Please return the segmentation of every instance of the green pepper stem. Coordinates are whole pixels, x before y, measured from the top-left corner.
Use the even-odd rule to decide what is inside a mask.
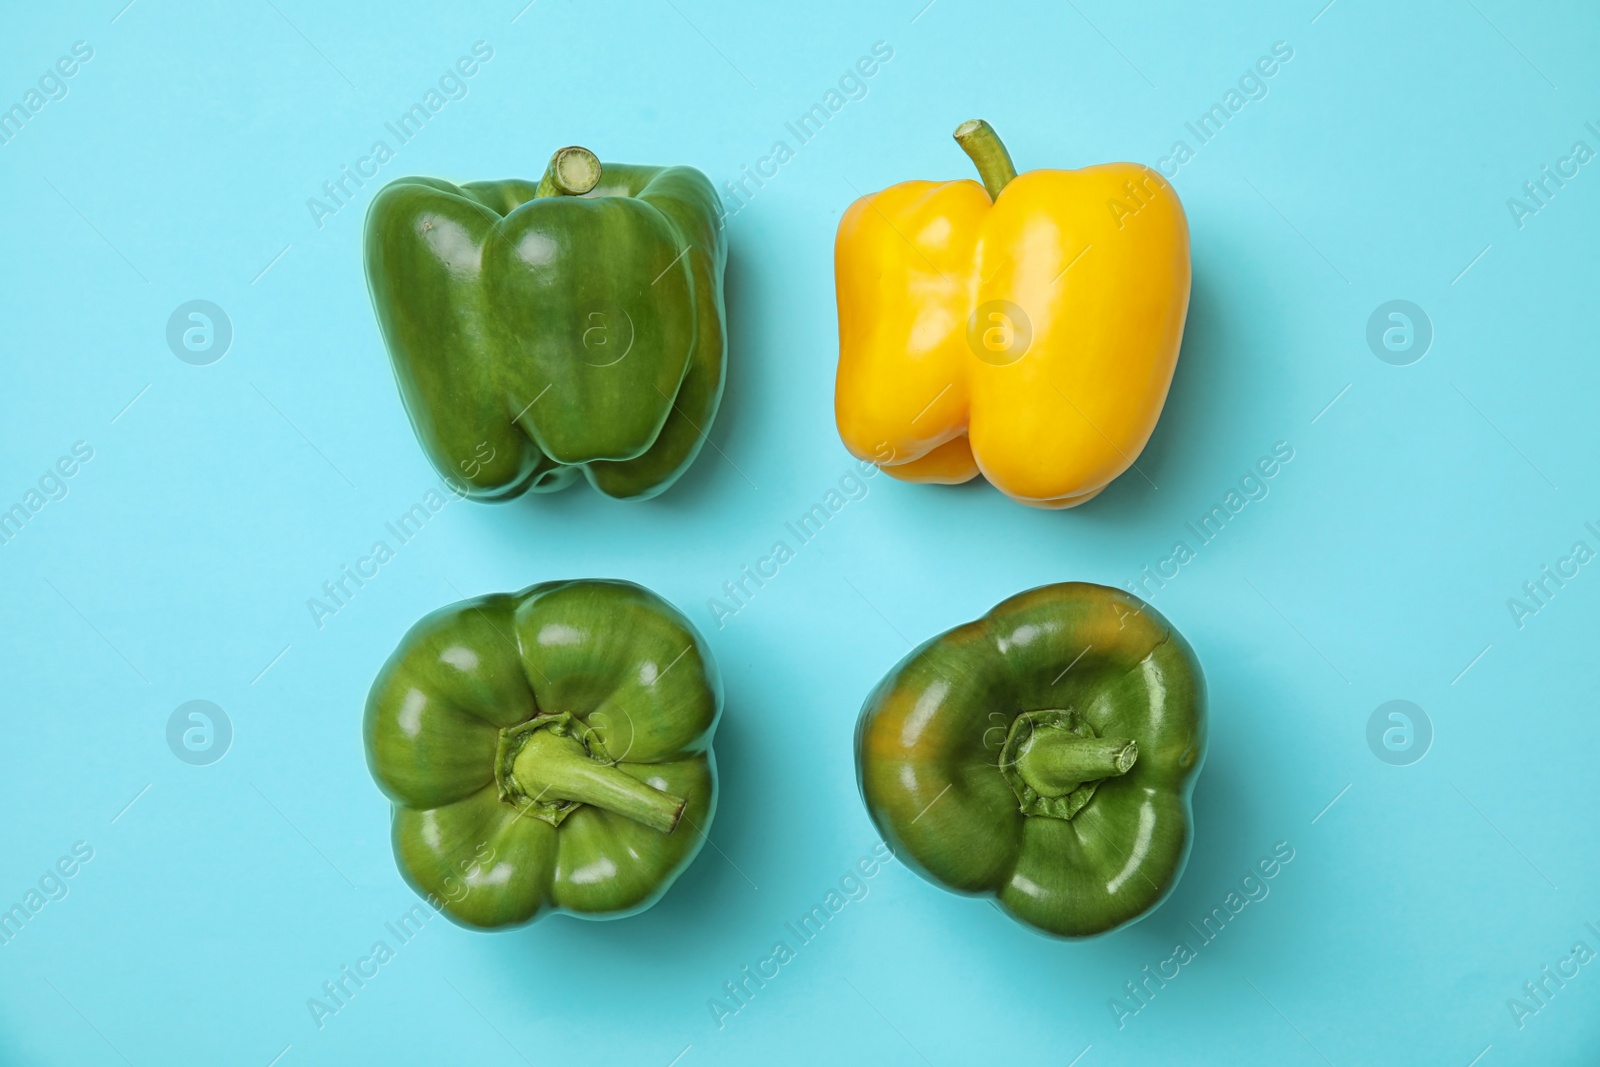
[[[1016,768],[1025,782],[1040,794],[1047,797],[1065,795],[1083,783],[1127,774],[1139,756],[1137,742],[1131,739],[1108,737],[1080,737],[1066,729],[1044,728],[1036,731],[1017,757]]]
[[[512,777],[528,797],[551,801],[576,801],[619,814],[666,834],[674,831],[686,806],[685,800],[654,788],[610,765],[592,758],[577,739],[540,728],[528,734],[512,763]]]
[[[557,150],[553,155],[535,193],[535,198],[562,195],[576,196],[588,193],[597,185],[601,176],[601,164],[593,152],[580,146],[569,146]]]
[[[979,119],[963,122],[953,133],[954,138],[975,164],[984,185],[993,200],[997,200],[1004,187],[1017,176],[1017,171],[1004,144],[987,121]]]

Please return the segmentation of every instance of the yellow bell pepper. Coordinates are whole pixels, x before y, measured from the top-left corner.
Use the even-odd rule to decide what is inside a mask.
[[[1088,501],[1133,464],[1155,427],[1174,372],[1187,310],[1191,279],[1187,222],[1176,193],[1157,172],[1140,164],[1112,163],[1075,170],[1038,170],[1018,175],[1004,146],[986,121],[964,122],[954,136],[976,165],[983,181],[909,181],[857,200],[840,221],[835,250],[840,346],[835,408],[839,430],[847,449],[900,480],[956,484],[981,474],[1010,498],[1037,508],[1067,508]]]

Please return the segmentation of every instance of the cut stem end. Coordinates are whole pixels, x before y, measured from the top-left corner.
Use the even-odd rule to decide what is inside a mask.
[[[975,164],[982,182],[993,200],[997,200],[1004,187],[1018,175],[1004,143],[986,120],[976,119],[964,122],[954,130],[954,138]]]
[[[552,157],[536,191],[535,198],[560,195],[581,196],[593,190],[599,182],[602,172],[601,164],[593,152],[580,146],[569,146],[557,150]]]

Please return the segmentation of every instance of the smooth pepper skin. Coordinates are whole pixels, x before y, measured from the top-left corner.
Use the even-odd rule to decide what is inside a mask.
[[[498,928],[527,923],[553,911],[599,920],[632,914],[653,905],[699,852],[714,813],[717,781],[711,745],[723,698],[719,676],[704,640],[682,614],[647,589],[619,580],[546,582],[513,594],[488,595],[449,606],[424,617],[406,634],[375,680],[366,704],[364,738],[369,769],[393,804],[392,840],[397,864],[408,883],[452,919],[469,928]],[[605,776],[608,791],[632,791],[619,801],[603,795],[603,806],[569,800],[563,786],[537,776],[539,742],[565,749],[566,766],[585,776]],[[656,826],[638,820],[662,815]]]
[[[1176,366],[1190,292],[1189,234],[1176,191],[1156,172],[1140,164],[1112,163],[1075,170],[1034,170],[1004,181],[996,197],[975,180],[905,182],[857,200],[840,219],[835,250],[840,347],[835,406],[838,429],[848,450],[902,480],[951,484],[981,475],[1015,501],[1039,508],[1068,508],[1090,500],[1135,461],[1156,426]]]
[[[384,187],[372,201],[365,227],[365,262],[370,294],[403,400],[420,443],[436,469],[471,498],[492,501],[567,487],[582,473],[599,492],[615,498],[645,499],[666,489],[693,461],[715,414],[723,389],[726,350],[723,287],[726,247],[715,193],[705,176],[692,168],[600,164],[599,184],[583,195],[536,195],[539,183],[514,179],[456,184],[425,177],[401,178]]]
[[[860,714],[855,741],[859,785],[868,811],[889,846],[925,878],[958,893],[992,896],[1012,918],[1051,935],[1078,939],[1111,931],[1150,912],[1174,889],[1192,842],[1190,796],[1205,755],[1206,725],[1203,673],[1189,644],[1158,612],[1131,594],[1095,584],[1065,583],[1037,588],[1004,601],[982,618],[934,638],[907,656],[873,691]],[[1137,749],[1131,767],[1057,799],[1026,798],[1018,749],[1047,736],[1076,745]],[[1080,741],[1047,724],[1065,715],[1077,724]]]

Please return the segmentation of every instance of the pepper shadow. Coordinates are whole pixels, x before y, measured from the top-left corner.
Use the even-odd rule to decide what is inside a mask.
[[[1105,979],[1112,989],[1136,973],[1142,964],[1169,956],[1176,941],[1196,942],[1188,923],[1199,920],[1219,904],[1258,855],[1270,852],[1270,842],[1261,847],[1242,839],[1238,828],[1249,823],[1248,815],[1259,807],[1239,784],[1250,774],[1246,760],[1229,750],[1212,748],[1197,781],[1192,799],[1193,835],[1188,861],[1176,887],[1161,905],[1129,927],[1097,939],[1115,952],[1104,961],[1108,968]]]
[[[1180,931],[1218,907],[1246,874],[1254,873],[1257,861],[1272,854],[1274,843],[1285,840],[1297,848],[1309,827],[1297,813],[1285,812],[1281,797],[1264,794],[1260,766],[1268,754],[1283,765],[1314,767],[1327,763],[1327,755],[1311,749],[1309,740],[1288,721],[1260,722],[1267,705],[1248,699],[1221,704],[1213,684],[1208,700],[1208,754],[1193,791],[1193,841],[1188,867],[1172,895],[1148,920],[1153,931]],[[1215,632],[1202,635],[1207,659],[1217,663],[1261,665],[1261,652],[1236,633]],[[1240,673],[1229,677],[1230,688],[1236,688]],[[1256,718],[1246,717],[1252,708],[1258,709]],[[1275,679],[1269,687],[1281,688]]]
[[[529,492],[504,503],[518,524],[584,523],[597,520],[588,509],[617,510],[608,518],[637,521],[653,513],[689,516],[708,512],[733,483],[744,487],[745,478],[738,467],[737,453],[743,450],[739,415],[749,400],[740,394],[748,385],[747,369],[741,365],[740,353],[758,351],[754,327],[743,325],[756,316],[747,313],[748,290],[743,277],[747,255],[731,240],[724,284],[728,347],[723,396],[709,423],[700,427],[705,436],[698,454],[685,472],[657,496],[644,500],[613,500],[598,492],[582,478],[568,488],[552,493]]]
[[[1125,529],[1128,524],[1148,518],[1161,504],[1160,495],[1172,487],[1189,483],[1202,468],[1196,458],[1198,451],[1190,443],[1200,439],[1215,422],[1229,386],[1218,371],[1225,365],[1226,343],[1230,334],[1227,305],[1211,281],[1213,273],[1207,263],[1195,264],[1190,303],[1175,373],[1159,420],[1145,448],[1130,467],[1093,500],[1056,513],[1098,527]],[[941,494],[983,494],[999,492],[982,476],[960,485],[936,487]]]
[[[1228,338],[1233,334],[1227,317],[1231,309],[1215,284],[1208,261],[1195,264],[1189,309],[1177,366],[1161,418],[1137,463],[1162,491],[1170,484],[1181,484],[1200,467],[1193,459],[1197,451],[1185,443],[1200,440],[1224,410],[1227,393],[1226,364]]]
[[[705,436],[695,460],[673,485],[652,499],[642,502],[643,506],[674,512],[697,512],[711,507],[731,488],[747,487],[739,458],[747,443],[742,435],[745,410],[753,400],[752,389],[755,368],[749,363],[749,358],[762,350],[755,321],[760,317],[749,304],[751,297],[744,264],[753,260],[731,235],[724,284],[727,349],[724,392],[710,423],[700,427]]]
[[[1212,279],[1217,276],[1208,260],[1195,263],[1189,308],[1175,372],[1160,418],[1145,448],[1130,467],[1094,499],[1066,512],[1074,517],[1109,529],[1147,518],[1161,507],[1162,496],[1188,483],[1203,469],[1197,459],[1201,452],[1192,443],[1203,439],[1224,409],[1228,383],[1225,376],[1227,342],[1232,333],[1228,316],[1231,309]]]
[[[772,753],[756,751],[756,710],[762,706],[760,692],[734,684],[725,694],[725,708],[714,737],[718,782],[718,806],[710,826],[700,828],[707,838],[693,862],[651,909],[625,918],[598,921],[552,914],[523,929],[486,938],[485,964],[500,970],[524,988],[554,966],[566,980],[582,981],[571,960],[599,975],[640,976],[667,983],[681,981],[683,964],[717,940],[711,932],[757,899],[748,858],[759,853],[759,840],[765,829],[758,770]],[[696,832],[685,822],[676,832]]]
[[[1259,853],[1270,852],[1270,842],[1254,842],[1246,838],[1241,829],[1251,825],[1251,815],[1265,807],[1262,797],[1256,796],[1243,784],[1251,781],[1251,762],[1233,746],[1215,744],[1215,737],[1196,783],[1192,799],[1193,835],[1187,869],[1172,894],[1155,915],[1167,919],[1163,926],[1181,927],[1185,920],[1207,913],[1218,904]]]
[[[21,1046],[17,1044],[11,1034],[21,1028],[13,1025],[0,1026],[0,1063],[11,1063],[18,1064],[26,1062],[21,1053]]]

